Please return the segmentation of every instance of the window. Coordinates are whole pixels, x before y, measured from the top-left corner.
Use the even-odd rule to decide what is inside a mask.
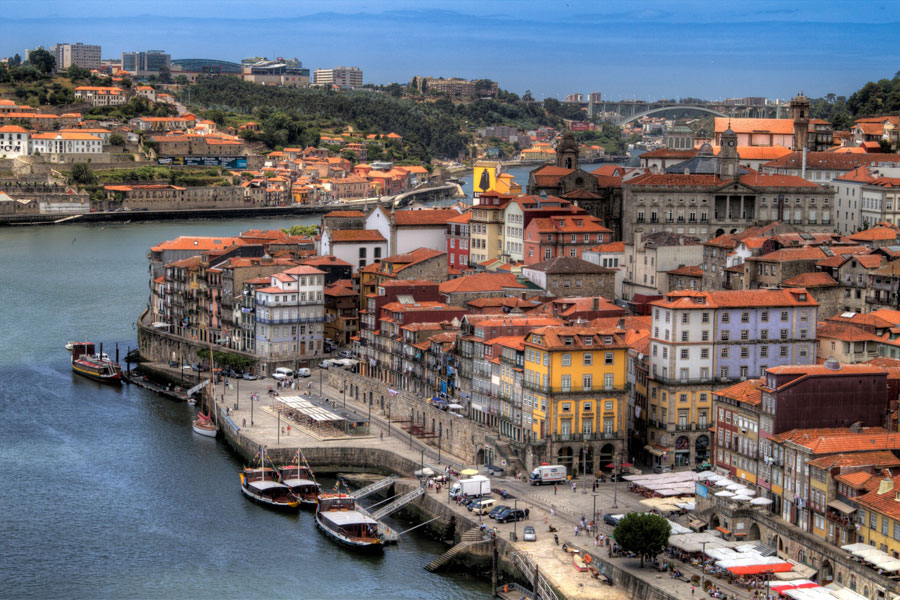
[[[720,372],[720,377],[723,379],[728,379],[729,377],[729,368],[727,367],[721,367]]]
[[[763,340],[767,340],[768,338],[768,330],[763,329],[763,330],[760,331],[760,339]]]
[[[788,338],[788,329],[781,329],[780,332],[780,339],[783,340],[787,340]]]
[[[707,348],[702,348],[700,354],[701,359],[708,359],[709,357],[709,349]]]
[[[702,333],[701,337],[702,341],[708,341],[709,339],[709,331],[707,330],[703,330]]]
[[[704,312],[703,314],[702,312],[702,317],[701,321],[704,323],[708,323],[709,321],[709,314],[708,312]]]
[[[788,321],[788,311],[782,311],[781,314],[781,321],[785,322]]]
[[[571,387],[571,375],[563,375],[561,378],[561,385],[562,391],[570,391]]]
[[[749,312],[742,312],[741,315],[741,322],[744,323],[748,323],[749,321]]]
[[[729,354],[729,348],[724,346],[721,350],[721,358],[728,358]]]
[[[730,336],[730,332],[727,330],[723,330],[721,333],[721,340],[724,341],[728,341]]]
[[[688,332],[686,331],[682,331],[681,340],[683,342],[687,342],[688,340]]]
[[[741,346],[740,353],[740,357],[743,358],[748,358],[749,356],[749,347],[747,346]]]
[[[764,345],[760,347],[760,357],[763,358],[767,358],[768,356],[768,346]]]
[[[780,346],[780,356],[783,357],[787,357],[788,355],[788,347],[786,346]]]
[[[610,365],[614,364],[614,355],[612,352],[609,352],[605,353],[605,363],[606,365]]]
[[[769,312],[767,311],[762,311],[761,314],[761,321],[764,322],[768,322],[769,318]]]
[[[583,365],[585,366],[589,366],[593,364],[593,353],[591,352],[585,352],[583,355]]]
[[[613,402],[611,401],[606,401],[604,405],[604,411],[609,412],[613,411]]]
[[[608,373],[604,375],[604,389],[608,390],[612,390],[614,387],[614,374]]]
[[[686,360],[689,358],[689,350],[687,349],[681,349],[680,356],[681,359]]]
[[[583,390],[587,391],[592,389],[592,375],[583,375]],[[585,410],[589,410],[587,407]]]
[[[563,353],[562,356],[562,366],[571,366],[571,354],[569,353]]]
[[[745,341],[749,339],[749,330],[743,329],[745,330],[741,330],[741,340]]]
[[[723,311],[721,321],[724,323],[729,322],[730,319],[729,314],[730,313],[724,312]]]

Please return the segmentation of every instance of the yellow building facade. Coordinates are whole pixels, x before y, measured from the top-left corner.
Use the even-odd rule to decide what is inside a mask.
[[[626,418],[625,385],[628,347],[622,330],[591,327],[555,327],[537,328],[527,335],[524,345],[524,408],[532,413],[533,438],[544,443],[542,460],[567,466],[571,472],[584,473],[596,472],[615,460],[625,462]]]

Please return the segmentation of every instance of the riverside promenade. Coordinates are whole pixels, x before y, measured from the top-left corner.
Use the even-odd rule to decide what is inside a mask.
[[[691,583],[675,579],[650,567],[640,568],[638,559],[609,557],[605,548],[595,548],[593,538],[575,534],[575,526],[584,516],[589,522],[595,506],[598,515],[597,532],[609,536],[613,528],[602,523],[602,514],[646,511],[638,496],[627,491],[627,484],[600,483],[596,493],[592,493],[589,480],[577,480],[574,493],[571,486],[533,486],[512,476],[492,477],[492,490],[499,503],[529,509],[529,520],[516,523],[499,524],[486,516],[474,515],[450,500],[445,486],[439,494],[432,488],[427,495],[439,502],[469,526],[478,527],[481,522],[496,530],[498,538],[529,558],[560,595],[568,600],[644,598],[651,600],[705,598],[699,583],[692,595]],[[438,450],[392,425],[377,407],[372,407],[369,435],[323,437],[278,416],[268,390],[273,387],[282,396],[301,396],[331,401],[339,412],[345,407],[369,419],[369,405],[344,396],[314,369],[312,378],[297,380],[296,389],[278,390],[274,379],[229,381],[229,386],[217,385],[215,395],[221,411],[228,407],[231,420],[255,446],[265,445],[271,454],[289,455],[299,447],[307,451],[332,448],[389,452],[416,466],[426,465],[439,474],[448,466],[457,471],[468,466],[459,458],[442,450],[438,461]],[[615,585],[611,587],[574,568],[570,555],[561,550],[563,543],[584,549],[608,566],[603,572],[613,574]],[[749,592],[715,579],[716,586],[731,598],[750,599]],[[526,525],[534,526],[537,534],[537,542],[523,542],[521,533]],[[173,378],[180,376],[180,370],[153,362],[151,370],[168,373]],[[683,563],[675,562],[688,579],[699,571]],[[197,383],[197,372],[185,373],[185,385]],[[510,500],[502,500],[499,496],[500,489],[508,491]],[[557,528],[559,544],[555,543],[550,526]],[[413,485],[412,473],[401,473]],[[259,400],[251,403],[250,394],[258,394]],[[624,579],[630,582],[627,590],[622,587]],[[513,532],[517,533],[517,541],[510,539]]]

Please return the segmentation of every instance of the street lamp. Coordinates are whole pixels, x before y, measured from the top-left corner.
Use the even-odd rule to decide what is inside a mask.
[[[701,543],[702,550],[701,551],[703,555],[701,558],[701,591],[705,593],[705,557],[706,559],[705,550],[705,545],[709,542],[703,541],[699,543]],[[768,599],[768,593],[767,596]]]
[[[389,401],[387,404],[387,411],[388,433],[388,437],[392,436],[391,435],[391,416],[390,412],[391,408],[391,404]]]
[[[517,542],[517,524],[518,520],[517,507],[517,497],[514,501],[514,509],[513,513],[514,525],[514,533],[513,540]]]
[[[597,519],[596,502],[598,496],[597,492],[592,494],[593,498],[593,507],[592,518],[595,523],[596,523]]]
[[[255,394],[252,393],[250,397],[251,399],[251,426],[255,425],[254,424],[254,420],[253,418],[254,412],[254,406]]]
[[[420,465],[420,469],[424,469],[424,453],[425,451],[424,446],[421,450]]]
[[[617,451],[614,455],[614,468],[613,472],[614,486],[614,494],[613,503],[611,508],[617,508],[617,482],[618,478],[617,474],[618,466],[618,455]]]
[[[346,407],[346,382],[342,387],[343,401],[343,405],[345,409]]]
[[[320,397],[323,397],[322,388],[323,371],[320,366],[319,374],[320,372],[320,387],[319,385],[320,391]]]
[[[241,378],[239,377],[237,378],[236,379],[236,397],[235,410],[239,410],[239,386]]]

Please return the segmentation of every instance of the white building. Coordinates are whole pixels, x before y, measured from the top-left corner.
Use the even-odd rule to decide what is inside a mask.
[[[388,242],[379,231],[370,229],[360,230],[335,230],[325,229],[321,236],[320,251],[322,255],[334,256],[351,264],[354,272],[358,272],[359,268],[378,261],[391,254],[388,250]]]
[[[46,132],[31,134],[30,155],[39,152],[43,154],[101,154],[103,142],[100,137],[91,134],[79,133]]]
[[[73,64],[86,69],[99,69],[101,66],[101,46],[78,43],[73,44],[63,43],[51,47],[50,52],[56,58],[56,69],[59,71],[66,70]]]
[[[447,228],[448,220],[461,214],[457,209],[429,209],[390,211],[383,207],[377,207],[366,217],[366,228],[380,233],[388,242],[388,255],[404,254],[419,248],[427,248],[442,251],[447,251]]]
[[[255,290],[255,324],[256,354],[262,359],[270,361],[262,366],[264,371],[271,371],[277,366],[308,360],[323,352],[325,310],[324,312],[324,272],[309,266],[299,266],[271,276],[271,286]]]
[[[0,158],[13,158],[19,156],[30,154],[30,132],[22,127],[13,125],[0,126]]]
[[[516,261],[520,262],[524,261],[524,210],[517,198],[505,205],[502,214],[504,222],[503,229],[503,250],[501,255],[509,261]]]
[[[335,85],[343,89],[349,89],[358,88],[363,86],[363,77],[362,70],[355,66],[352,67],[339,66],[331,69],[316,69],[314,72],[314,84],[317,86],[330,86]]]

